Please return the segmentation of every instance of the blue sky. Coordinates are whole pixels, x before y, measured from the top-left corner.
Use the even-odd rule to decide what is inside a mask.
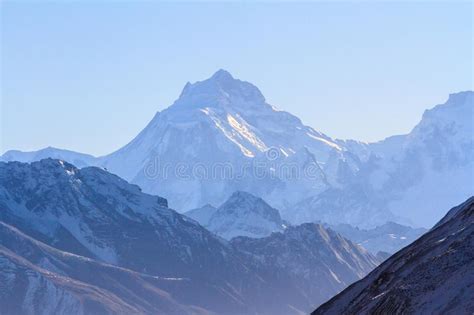
[[[299,116],[307,124],[334,137],[373,141],[395,134],[408,132],[419,120],[424,110],[446,100],[449,93],[473,89],[473,8],[471,2],[457,3],[408,2],[386,3],[365,2],[259,3],[210,3],[96,2],[89,1],[36,3],[11,1],[2,3],[1,152],[11,149],[32,150],[51,145],[97,155],[108,153],[127,143],[144,127],[157,111],[166,108],[177,98],[185,83],[204,79],[220,68],[230,71],[235,77],[252,82],[262,90],[269,103]]]

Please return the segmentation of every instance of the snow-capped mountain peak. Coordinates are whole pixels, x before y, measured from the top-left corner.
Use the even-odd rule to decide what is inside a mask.
[[[111,154],[98,158],[65,150],[49,149],[33,152],[8,152],[1,157],[4,162],[14,160],[29,162],[48,157],[63,159],[79,167],[87,165],[100,166],[141,187],[145,192],[162,196],[169,200],[171,206],[182,212],[209,203],[215,205],[222,204],[227,196],[238,190],[245,190],[265,199],[271,206],[282,210],[283,216],[293,223],[322,220],[332,224],[345,223],[371,228],[391,220],[422,226],[429,226],[435,223],[447,206],[464,199],[471,193],[474,149],[473,126],[473,91],[452,94],[446,103],[425,112],[421,121],[408,135],[395,136],[376,143],[335,140],[302,123],[300,119],[267,103],[261,92],[252,84],[235,78],[225,70],[220,70],[206,80],[186,84],[180,96],[171,106],[156,114],[150,122],[131,142]]]
[[[213,74],[212,78],[213,78],[217,80],[227,80],[234,79],[233,77],[227,70],[223,69],[219,69]]]
[[[271,207],[262,199],[251,194],[247,192],[241,191],[235,191],[230,197],[223,205],[219,208],[221,212],[234,213],[244,210],[248,212],[252,212],[260,215],[265,218],[273,221],[277,221],[281,220],[278,210]]]
[[[201,208],[192,210],[184,214],[194,219],[211,231],[227,239],[230,239],[237,236],[242,236],[261,237],[269,235],[273,232],[282,231],[286,228],[287,223],[281,219],[280,215],[278,210],[273,208],[262,199],[244,191],[236,191],[217,209],[211,206],[205,206]]]
[[[225,70],[220,70],[206,80],[186,84],[180,96],[171,106],[157,114],[142,132],[128,144],[119,150],[102,158],[100,165],[139,185],[147,192],[161,195],[168,199],[172,206],[183,211],[195,208],[205,203],[220,204],[233,192],[244,189],[268,200],[273,206],[281,208],[283,204],[291,204],[316,187],[323,190],[327,185],[320,175],[307,181],[304,172],[291,179],[298,182],[289,183],[288,178],[281,178],[281,174],[271,175],[280,166],[300,162],[285,160],[298,152],[306,149],[314,157],[315,163],[324,163],[328,158],[331,151],[341,149],[330,137],[302,124],[301,120],[287,112],[278,110],[266,102],[264,97],[257,87],[248,82],[236,79]],[[255,180],[255,160],[261,161],[260,168],[265,175],[257,184]],[[233,172],[230,176],[214,173],[217,165],[223,165]],[[203,177],[195,177],[192,168],[199,164]],[[185,174],[176,174],[175,169],[176,164],[183,164]],[[304,188],[287,194],[287,186]],[[299,164],[299,169],[303,172],[303,167]],[[169,172],[164,175],[161,171]]]
[[[186,84],[180,96],[170,108],[177,109],[204,108],[219,108],[232,107],[238,109],[266,107],[265,99],[259,89],[250,83],[236,79],[228,72],[221,69],[209,78],[203,81],[199,81],[193,84],[189,83]]]

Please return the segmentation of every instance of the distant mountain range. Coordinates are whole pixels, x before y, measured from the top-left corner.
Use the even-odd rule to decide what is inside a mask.
[[[372,229],[360,229],[347,224],[341,224],[334,226],[327,226],[337,232],[346,238],[362,246],[374,254],[381,252],[392,254],[413,242],[422,235],[427,232],[427,229],[421,228],[414,228],[402,225],[393,222],[389,222]]]
[[[474,92],[464,92],[451,95],[446,103],[425,112],[421,121],[408,135],[390,137],[380,142],[369,144],[357,142],[348,142],[347,150],[357,155],[362,162],[354,176],[347,176],[344,187],[332,187],[319,194],[306,198],[284,212],[283,217],[293,223],[299,223],[318,220],[334,225],[345,223],[366,228],[372,228],[388,221],[396,221],[406,224],[429,227],[442,217],[445,209],[466,199],[474,193],[474,132],[473,128],[474,104]]]
[[[463,92],[451,95],[446,103],[425,112],[420,122],[409,134],[391,137],[376,143],[367,143],[351,140],[336,140],[303,124],[297,117],[269,105],[257,87],[249,83],[235,79],[227,71],[219,70],[209,79],[185,86],[180,96],[170,107],[156,114],[143,131],[124,147],[108,155],[97,158],[82,154],[50,148],[34,152],[9,151],[2,156],[2,160],[30,162],[46,157],[60,158],[82,167],[86,165],[100,166],[138,185],[146,192],[160,195],[168,199],[171,206],[181,212],[201,207],[206,204],[221,205],[234,191],[247,191],[266,200],[273,207],[282,210],[282,218],[294,224],[316,221],[322,221],[333,225],[344,223],[365,228],[372,228],[390,221],[428,227],[441,218],[444,209],[467,198],[474,190],[472,175],[474,171],[473,92]]]
[[[61,160],[46,159],[33,163],[0,162],[0,274],[0,303],[3,314],[46,314],[57,311],[72,314],[261,314],[299,314],[309,311],[369,272],[380,262],[364,249],[321,225],[311,223],[289,228],[258,239],[239,237],[229,242],[208,231],[195,221],[170,209],[166,199],[143,193],[140,188],[100,168],[94,167],[78,168]],[[247,206],[249,196],[236,192],[230,200]],[[224,208],[233,209],[230,203]]]
[[[217,208],[209,205],[186,212],[185,215],[195,220],[212,232],[229,240],[235,237],[242,236],[257,238],[268,236],[274,232],[282,232],[291,225],[280,218],[279,210],[273,208],[262,199],[247,192],[239,192],[232,194],[227,201]],[[317,222],[340,234],[353,242],[362,246],[375,255],[381,252],[381,255],[390,255],[411,243],[427,231],[425,228],[414,228],[392,222],[388,222],[384,224],[371,229],[360,229],[347,224],[329,225],[323,222]]]
[[[427,233],[417,240],[388,259],[363,279],[353,284],[316,310],[311,314],[423,314],[474,314],[474,196],[462,204],[454,208],[434,227]]]

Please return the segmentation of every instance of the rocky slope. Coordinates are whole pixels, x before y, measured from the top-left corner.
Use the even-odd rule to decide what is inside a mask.
[[[226,202],[225,202],[217,209],[210,206],[206,206],[202,208],[193,210],[184,214],[196,220],[209,230],[226,239],[230,239],[237,236],[261,237],[270,235],[272,232],[283,231],[288,224],[282,220],[278,211],[267,204],[264,200],[246,192],[239,191],[232,194]]]
[[[217,208],[209,204],[207,204],[202,207],[190,210],[184,213],[183,214],[188,217],[193,219],[200,223],[201,225],[206,226],[209,222],[210,219],[215,212],[216,212]]]
[[[42,269],[33,265],[26,260],[0,247],[0,266],[3,270],[0,274],[1,285],[0,304],[2,308],[2,314],[14,315],[19,314],[50,314],[54,313],[63,314],[118,314],[137,313],[137,310],[124,303],[119,299],[94,287]]]
[[[470,314],[474,312],[474,300],[472,294],[474,290],[474,196],[461,205],[451,210],[442,221],[420,238],[388,259],[366,277],[352,285],[314,311],[312,314],[449,314]]]
[[[186,299],[184,292],[191,290],[194,284],[188,279],[164,278],[142,274],[87,258],[55,249],[31,238],[10,225],[0,222],[0,264],[2,272],[0,274],[0,304],[3,314],[144,314],[158,313],[167,314],[205,314],[209,313],[204,308],[185,305]],[[180,299],[178,303],[173,297]]]
[[[6,223],[13,224],[38,239],[56,247],[109,263],[119,264],[140,271],[145,270],[149,273],[164,276],[179,273],[183,276],[201,273],[197,269],[211,261],[215,262],[215,271],[219,271],[219,261],[232,254],[226,249],[226,245],[216,239],[205,229],[168,208],[165,199],[142,193],[139,188],[101,169],[93,167],[78,169],[69,163],[58,160],[47,159],[29,164],[17,163],[0,163],[0,203],[2,210],[0,217]],[[131,247],[131,241],[141,246]]]
[[[240,249],[258,261],[264,266],[265,272],[269,272],[274,276],[274,281],[300,283],[301,289],[305,292],[304,298],[310,300],[309,304],[318,305],[329,298],[328,291],[338,292],[370,271],[379,261],[364,249],[339,235],[333,231],[318,224],[309,223],[294,227],[288,227],[285,231],[274,233],[267,237],[257,239],[245,237],[234,238],[231,242],[234,247]],[[301,282],[301,279],[321,279],[321,282]]]

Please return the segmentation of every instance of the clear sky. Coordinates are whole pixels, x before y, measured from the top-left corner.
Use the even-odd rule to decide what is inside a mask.
[[[51,145],[97,155],[108,153],[127,143],[144,127],[157,111],[168,107],[178,96],[186,82],[205,79],[219,68],[226,69],[236,77],[253,83],[258,86],[271,104],[297,115],[307,124],[333,137],[373,141],[395,134],[406,133],[418,122],[424,110],[446,100],[449,93],[473,89],[473,2],[455,3],[450,2],[384,3],[367,2],[305,3],[162,3],[152,2],[84,1],[39,3],[19,1],[3,2],[1,9],[2,30],[1,139],[0,153],[10,149],[33,150]]]

